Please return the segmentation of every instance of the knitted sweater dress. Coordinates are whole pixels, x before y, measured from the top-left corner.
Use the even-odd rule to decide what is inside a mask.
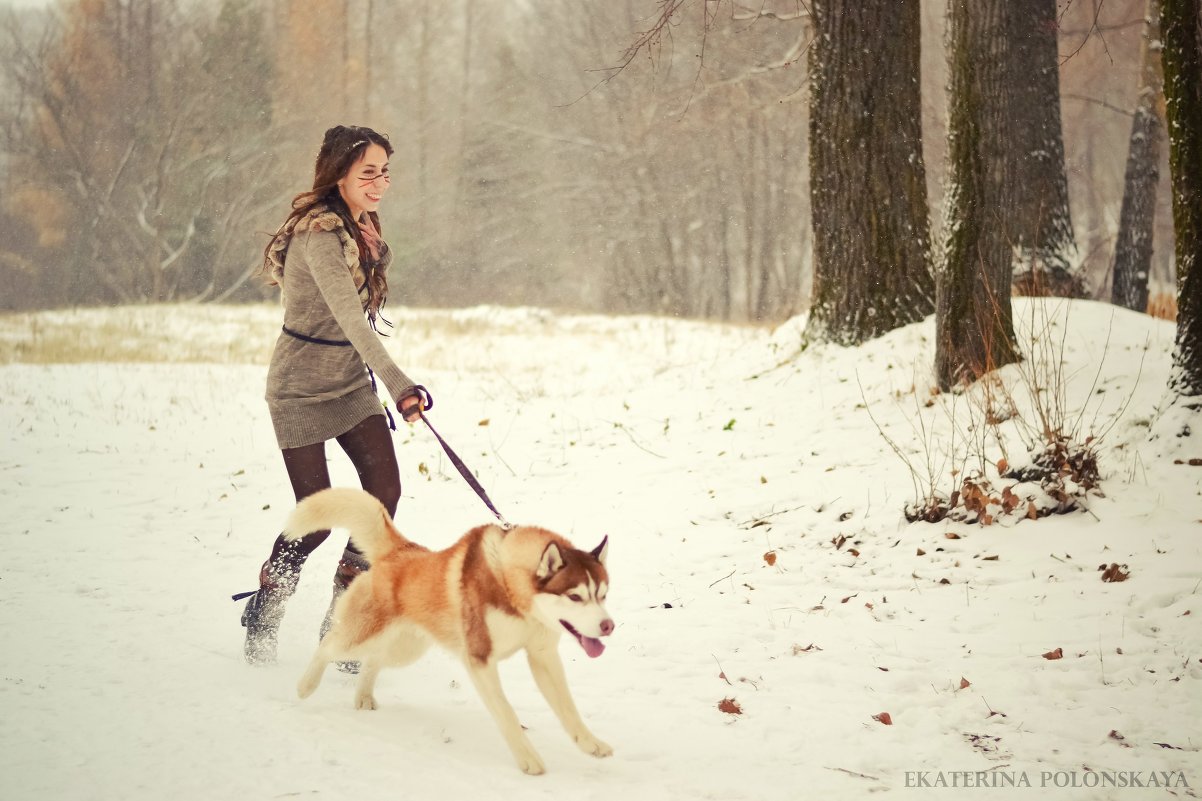
[[[370,366],[398,407],[402,398],[414,394],[414,384],[391,359],[364,314],[367,286],[357,287],[358,248],[336,216],[326,213],[303,218],[278,248],[281,268],[275,275],[283,290],[284,329],[308,338],[351,343],[343,346],[312,342],[282,331],[276,342],[268,372],[265,397],[280,449],[301,447],[338,437],[372,415],[383,415],[383,407],[372,386],[364,365]],[[378,269],[386,269],[392,257],[385,245],[380,254]]]

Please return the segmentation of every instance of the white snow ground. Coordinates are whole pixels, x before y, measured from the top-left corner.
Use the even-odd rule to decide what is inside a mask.
[[[315,696],[301,703],[293,686],[314,644],[340,542],[330,541],[311,560],[282,628],[280,664],[262,669],[244,665],[235,592],[249,589],[292,500],[262,399],[265,360],[279,320],[275,307],[122,309],[0,317],[0,349],[52,364],[11,362],[0,366],[0,537],[0,624],[0,797],[7,799],[546,799],[1044,798],[1196,798],[1202,785],[1202,468],[1173,462],[1202,457],[1202,418],[1164,407],[1173,326],[1100,304],[1018,302],[1019,329],[1037,331],[1064,356],[1065,400],[1082,433],[1107,431],[1101,447],[1104,497],[1090,497],[1088,513],[983,526],[906,523],[900,510],[916,496],[910,470],[880,435],[878,424],[917,465],[957,450],[949,432],[969,417],[966,399],[929,395],[933,321],[917,324],[855,349],[821,346],[799,353],[801,319],[773,331],[656,319],[563,316],[534,310],[399,311],[390,347],[401,366],[436,395],[431,418],[474,470],[508,519],[553,527],[587,548],[610,536],[611,612],[619,625],[602,657],[591,661],[570,641],[561,644],[576,700],[591,728],[616,749],[606,761],[582,755],[560,730],[518,657],[502,670],[508,693],[549,769],[541,778],[521,775],[459,665],[441,653],[380,677],[377,712],[354,711],[351,678],[330,670]],[[404,491],[397,522],[410,537],[439,548],[490,516],[420,427],[396,434]],[[1130,580],[1106,584],[1097,569],[1104,562],[1128,565]],[[330,448],[335,483],[355,484],[344,455]],[[1020,785],[974,790],[927,788],[938,783]],[[1023,461],[1022,447],[1006,423],[1008,460]],[[1021,396],[1020,368],[1003,372]],[[729,697],[742,714],[718,710]]]

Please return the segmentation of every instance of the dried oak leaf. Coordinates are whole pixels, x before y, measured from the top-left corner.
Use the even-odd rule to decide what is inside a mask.
[[[775,565],[776,561],[776,551],[767,551],[763,556],[764,561],[770,566]]]
[[[739,704],[732,698],[727,697],[718,703],[718,709],[724,713],[736,715],[742,714],[742,710]]]
[[[1042,653],[1042,657],[1048,660],[1058,660],[1063,658],[1063,652],[1062,648],[1058,648],[1054,650],[1043,654]]]
[[[887,712],[883,712],[879,714],[871,717],[875,720],[887,726],[892,725],[892,720],[890,714]]]
[[[1099,566],[1098,570],[1102,572],[1102,581],[1107,582],[1121,582],[1127,580],[1130,576],[1129,568],[1125,571],[1126,565],[1121,566],[1116,563],[1112,563],[1108,566],[1104,564]]]

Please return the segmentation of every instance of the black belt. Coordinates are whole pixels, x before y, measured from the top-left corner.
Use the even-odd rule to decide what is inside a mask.
[[[297,339],[314,344],[333,346],[352,346],[351,342],[347,340],[332,340],[319,338],[310,336],[291,330],[286,325],[281,327],[284,333]]]

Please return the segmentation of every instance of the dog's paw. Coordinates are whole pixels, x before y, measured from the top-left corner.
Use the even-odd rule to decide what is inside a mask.
[[[574,738],[577,745],[585,753],[601,758],[612,756],[613,752],[612,747],[588,733]]]
[[[355,708],[361,710],[377,710],[377,702],[373,695],[369,693],[356,694],[355,701]]]
[[[519,768],[528,775],[540,775],[545,773],[545,766],[540,757],[533,749],[528,749],[523,753],[515,755]]]
[[[298,682],[297,689],[298,697],[302,699],[308,698],[316,689],[320,682],[320,674],[315,677],[307,674]]]

